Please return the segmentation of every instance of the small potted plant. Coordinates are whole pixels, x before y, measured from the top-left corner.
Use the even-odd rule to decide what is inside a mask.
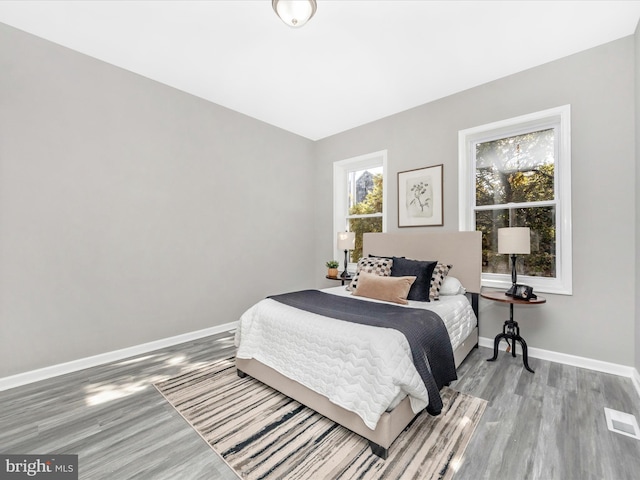
[[[338,270],[339,262],[335,260],[331,260],[326,262],[326,265],[328,269],[328,276],[331,277],[337,278],[338,274]]]

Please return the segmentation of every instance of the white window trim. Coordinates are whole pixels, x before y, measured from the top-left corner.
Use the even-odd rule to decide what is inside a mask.
[[[340,270],[342,269],[344,258],[344,251],[339,251],[337,247],[337,233],[345,231],[346,224],[346,218],[344,214],[347,210],[348,203],[347,192],[345,188],[347,172],[356,169],[363,169],[380,166],[380,160],[382,160],[383,176],[383,199],[382,228],[383,232],[387,231],[388,200],[387,150],[379,151],[347,159],[334,162],[333,169],[334,228],[332,239],[334,258],[340,262]],[[349,262],[349,269],[355,270],[355,263]],[[363,217],[370,216],[376,215],[363,215]]]
[[[518,282],[532,286],[537,291],[549,293],[572,295],[572,241],[571,208],[571,134],[570,105],[563,106],[459,131],[459,183],[458,187],[459,197],[459,230],[464,231],[475,230],[473,211],[474,207],[475,177],[474,151],[476,143],[517,135],[554,124],[559,130],[559,140],[557,144],[557,161],[555,165],[557,203],[556,244],[559,248],[556,253],[556,278],[547,278],[519,275]],[[482,273],[482,286],[506,289],[511,285],[510,275]]]

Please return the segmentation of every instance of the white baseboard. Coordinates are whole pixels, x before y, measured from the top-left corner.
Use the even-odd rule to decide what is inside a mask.
[[[7,377],[0,378],[0,391],[6,390],[42,380],[119,360],[146,353],[163,348],[232,330],[237,327],[237,321],[175,336],[93,356],[84,358]]]
[[[528,356],[535,358],[587,369],[631,378],[633,381],[634,375],[634,371],[637,376],[637,371],[632,367],[572,355],[545,350],[543,349],[528,347]],[[494,345],[494,338],[479,337],[479,346],[486,347],[493,349]]]
[[[6,390],[69,373],[146,353],[163,348],[232,330],[237,327],[238,322],[231,322],[209,328],[130,347],[69,362],[6,377],[0,379],[0,391]],[[531,357],[631,378],[633,383],[640,396],[640,375],[636,368],[541,349],[529,347],[527,352]],[[494,340],[484,337],[479,337],[479,346],[493,348]]]

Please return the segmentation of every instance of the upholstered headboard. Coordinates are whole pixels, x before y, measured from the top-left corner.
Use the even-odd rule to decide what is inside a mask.
[[[479,293],[481,288],[482,254],[482,233],[477,231],[467,232],[411,233],[365,233],[363,240],[363,256],[370,255],[392,257],[390,256],[404,257],[417,260],[434,260],[454,266],[449,274],[459,279],[469,293]]]

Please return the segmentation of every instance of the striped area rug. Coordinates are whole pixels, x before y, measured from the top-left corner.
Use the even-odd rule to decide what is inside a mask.
[[[156,388],[169,402],[242,479],[451,479],[463,459],[463,453],[486,407],[486,401],[445,388],[441,392],[444,405],[442,413],[435,418],[423,412],[391,445],[388,458],[383,460],[372,454],[366,440],[256,380],[248,376],[242,379],[237,376],[234,359],[227,359],[156,384]]]

